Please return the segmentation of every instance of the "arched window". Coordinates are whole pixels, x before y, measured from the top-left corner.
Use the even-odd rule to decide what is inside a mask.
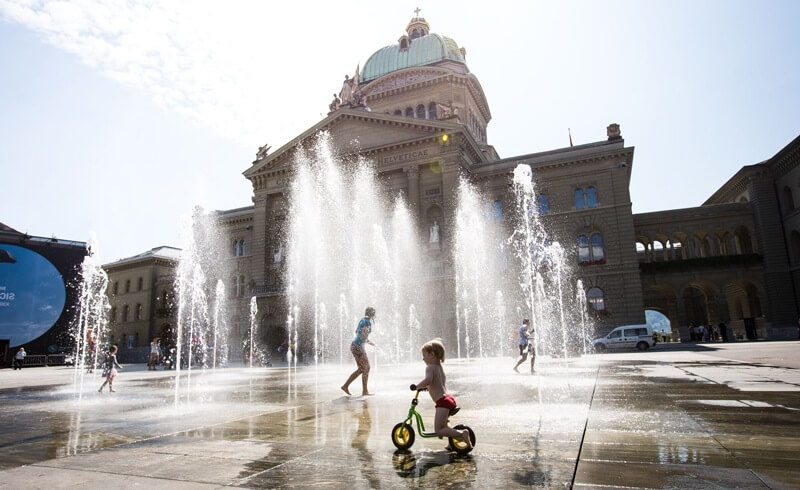
[[[578,259],[580,265],[600,264],[605,263],[603,240],[601,233],[593,233],[588,239],[586,235],[580,235],[578,238]]]
[[[585,203],[584,194],[583,190],[579,188],[575,190],[574,195],[574,203],[575,209],[584,209],[585,207]]]
[[[143,287],[143,278],[141,277],[139,277],[137,283],[137,291],[142,291]]]
[[[230,287],[228,288],[229,294],[233,297],[239,297],[238,285],[238,281],[237,276],[235,276],[235,275],[231,277]]]
[[[736,235],[737,249],[740,254],[750,254],[754,252],[749,230],[743,226],[736,229]]]
[[[584,235],[580,235],[578,238],[578,252],[579,264],[586,264],[590,263],[591,257],[589,246],[589,242],[588,238]]]
[[[602,234],[596,233],[591,235],[591,245],[592,263],[601,263],[605,262],[604,257],[604,252],[603,239]]]
[[[414,117],[414,109],[410,107],[408,107],[405,112],[405,116],[408,117]]]
[[[593,187],[588,187],[586,190],[586,208],[597,208],[597,190]]]
[[[126,304],[123,306],[121,322],[126,322],[128,321],[129,311],[129,306]]]
[[[240,274],[239,279],[238,288],[239,296],[242,297],[245,295],[245,276]]]
[[[437,119],[436,103],[434,102],[433,102],[429,104],[428,109],[428,119],[432,119],[433,120]]]
[[[402,110],[398,110],[400,109],[396,110],[395,109],[394,114],[396,116],[402,116],[403,114]]]
[[[246,255],[246,244],[244,239],[243,239],[241,240],[240,241],[240,246],[239,248],[240,256],[242,256]]]
[[[587,298],[587,303],[596,311],[600,311],[605,310],[604,295],[603,290],[597,287],[593,287],[588,289],[586,296]]]
[[[129,293],[130,291],[131,281],[128,279],[125,284],[125,293]]]
[[[142,313],[143,309],[141,304],[136,304],[134,314],[134,320],[136,321],[141,320],[142,316]]]
[[[788,214],[795,210],[795,204],[793,198],[793,194],[791,190],[788,186],[784,186],[782,193],[782,200],[783,202],[784,214]]]
[[[240,254],[239,241],[237,240],[235,240],[233,246],[233,255],[235,256],[239,256]]]
[[[417,108],[416,113],[416,117],[420,119],[425,119],[426,117],[426,110],[424,105],[420,104]]]
[[[549,214],[549,197],[545,194],[540,194],[538,197],[538,209],[540,214]]]

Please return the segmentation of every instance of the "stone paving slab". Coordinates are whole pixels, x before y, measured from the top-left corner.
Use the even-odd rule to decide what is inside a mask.
[[[664,488],[800,488],[800,437],[800,396],[794,388],[797,369],[735,360],[735,350],[727,349],[725,359],[702,352],[659,351],[589,356],[569,363],[544,357],[535,376],[511,373],[512,359],[446,362],[450,387],[463,409],[452,422],[468,423],[478,435],[476,450],[464,459],[442,449],[446,441],[418,438],[409,452],[397,452],[389,439],[390,428],[405,417],[412,395],[405,387],[421,376],[423,366],[375,366],[370,383],[376,397],[346,397],[337,389],[350,367],[279,369],[230,369],[214,374],[193,374],[191,384],[182,379],[176,402],[174,380],[161,373],[129,371],[118,378],[116,394],[86,393],[79,402],[64,373],[37,373],[35,386],[1,390],[0,485],[21,488],[93,488],[122,485],[152,488],[217,488],[224,486],[256,488],[515,488],[519,487]],[[422,397],[419,407],[426,423],[432,424],[432,401]],[[765,390],[753,390],[756,379],[765,379]],[[770,351],[757,357],[772,359]]]

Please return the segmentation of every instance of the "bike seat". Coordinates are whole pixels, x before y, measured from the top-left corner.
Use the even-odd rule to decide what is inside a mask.
[[[453,408],[452,408],[449,413],[449,416],[453,416],[457,414],[460,410],[460,408],[461,407],[457,406]]]

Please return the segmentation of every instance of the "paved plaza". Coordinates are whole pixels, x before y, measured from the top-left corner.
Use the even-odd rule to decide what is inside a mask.
[[[230,368],[182,377],[176,394],[173,372],[147,372],[143,366],[126,366],[115,383],[118,392],[97,394],[100,379],[85,375],[83,394],[79,401],[71,368],[32,368],[21,371],[1,370],[0,486],[11,488],[220,488],[226,486],[260,488],[515,488],[519,487],[600,488],[800,488],[800,355],[800,341],[689,346],[657,346],[653,351],[585,356],[567,363],[549,358],[539,359],[536,375],[513,373],[513,359],[447,360],[448,385],[463,409],[451,422],[469,424],[477,434],[477,447],[467,458],[444,451],[446,440],[417,438],[409,453],[396,452],[390,438],[391,427],[405,418],[412,395],[407,386],[423,377],[424,364],[374,366],[370,385],[375,397],[346,396],[338,389],[351,367]],[[427,423],[433,424],[433,404],[426,394],[419,406]]]

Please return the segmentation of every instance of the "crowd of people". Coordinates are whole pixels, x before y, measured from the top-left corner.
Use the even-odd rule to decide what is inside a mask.
[[[691,342],[729,342],[728,329],[727,325],[723,322],[721,322],[717,325],[711,325],[707,326],[702,324],[695,326],[694,324],[690,324],[688,328]]]

